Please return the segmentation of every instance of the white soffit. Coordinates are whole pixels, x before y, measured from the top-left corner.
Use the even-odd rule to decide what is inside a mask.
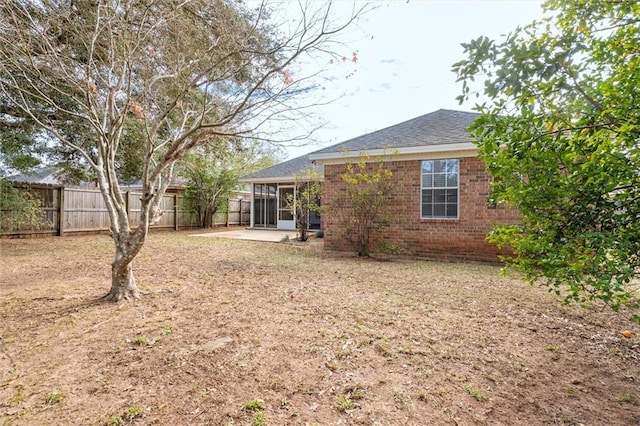
[[[455,157],[476,157],[478,150],[476,144],[468,143],[445,144],[389,149],[378,149],[363,151],[333,152],[318,154],[309,154],[309,160],[323,164],[339,164],[344,163],[354,158],[358,158],[364,155],[372,157],[372,161],[381,158],[400,161],[404,160],[427,159],[437,159]]]

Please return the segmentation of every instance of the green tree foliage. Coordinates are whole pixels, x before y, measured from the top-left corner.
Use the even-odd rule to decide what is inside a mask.
[[[45,222],[40,204],[40,200],[32,194],[26,189],[16,188],[10,181],[0,178],[0,232],[15,230],[21,227],[26,227],[32,229],[39,229]]]
[[[374,160],[363,154],[358,162],[347,163],[347,171],[340,176],[346,188],[344,194],[335,198],[330,207],[337,220],[338,227],[342,237],[349,241],[358,256],[369,256],[376,250],[381,232],[388,228],[392,219],[390,214],[392,185],[392,172],[387,169],[382,159]]]
[[[304,116],[309,103],[300,102],[300,95],[312,91],[320,70],[301,71],[301,63],[331,53],[339,44],[336,36],[363,12],[355,8],[350,16],[336,17],[330,3],[299,4],[298,19],[284,24],[273,21],[268,7],[264,4],[213,0],[189,0],[177,2],[155,0],[91,1],[52,0],[6,0],[0,4],[0,122],[2,126],[23,127],[25,135],[39,134],[38,141],[77,161],[74,170],[87,164],[100,188],[110,220],[110,230],[115,246],[111,289],[107,298],[116,301],[140,296],[132,271],[132,261],[144,245],[150,224],[160,219],[162,196],[173,178],[175,164],[194,148],[219,137],[250,136],[256,139],[277,139],[270,123],[283,124]],[[143,192],[138,225],[132,227],[121,185],[132,180],[139,182]],[[19,143],[14,152],[34,153],[34,147],[24,150]],[[20,140],[28,144],[29,137]]]
[[[532,283],[543,278],[551,290],[566,291],[566,301],[584,302],[602,300],[616,310],[623,304],[638,308],[638,273],[640,265],[640,104],[640,4],[636,0],[612,1],[571,1],[551,0],[544,5],[548,18],[515,30],[500,42],[481,37],[463,45],[467,58],[453,65],[462,86],[461,103],[473,95],[477,77],[485,85],[476,95],[482,94],[489,100],[476,108],[483,114],[469,129],[477,139],[480,153],[494,179],[491,197],[518,209],[523,217],[520,225],[496,227],[489,239],[497,245],[513,247],[513,254],[505,259]]]
[[[212,219],[217,212],[227,207],[228,198],[230,191],[238,189],[238,180],[242,175],[271,166],[275,163],[277,158],[273,150],[257,142],[236,140],[220,139],[215,142],[195,149],[191,152],[181,161],[178,171],[180,177],[186,179],[186,188],[185,195],[189,206],[197,216],[198,226],[202,228],[212,227]]]

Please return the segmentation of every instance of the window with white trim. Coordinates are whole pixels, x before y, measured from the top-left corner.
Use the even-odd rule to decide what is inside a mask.
[[[456,219],[460,216],[458,207],[459,203],[459,159],[443,159],[441,160],[428,160],[422,161],[421,186],[421,218],[430,218]]]

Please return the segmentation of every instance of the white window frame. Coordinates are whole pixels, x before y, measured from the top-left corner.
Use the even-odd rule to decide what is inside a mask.
[[[421,167],[420,172],[420,216],[422,220],[458,220],[460,217],[460,159],[456,158],[448,158],[444,159],[436,159],[422,160],[420,164]],[[447,203],[445,198],[445,216],[433,216],[435,215],[425,216],[423,209],[424,202],[423,201],[423,191],[428,189],[433,190],[439,190],[456,189],[456,216],[446,216],[447,205],[452,203]],[[446,173],[445,176],[445,186],[424,186],[425,177],[424,168],[424,162],[432,162],[432,184],[434,183],[433,176],[437,174],[433,170],[435,170],[435,161],[457,161],[457,169],[456,186],[448,186],[446,180]],[[436,204],[432,198],[431,205]]]

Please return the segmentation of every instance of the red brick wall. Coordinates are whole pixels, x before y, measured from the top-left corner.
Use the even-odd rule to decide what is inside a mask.
[[[489,176],[485,173],[482,161],[476,158],[460,158],[459,163],[459,219],[421,219],[421,160],[386,162],[386,167],[392,171],[395,184],[391,213],[396,220],[383,235],[384,239],[401,249],[404,253],[422,257],[449,260],[465,260],[497,262],[498,251],[496,247],[486,242],[485,238],[494,223],[517,223],[518,215],[516,211],[504,207],[492,208],[487,205],[486,198],[489,188]],[[346,170],[346,165],[326,165],[324,169],[323,197],[322,204],[327,205],[338,194],[344,191],[344,183],[340,177]],[[325,243],[325,248],[337,250],[353,250],[347,241],[343,238],[330,210],[322,214]]]

